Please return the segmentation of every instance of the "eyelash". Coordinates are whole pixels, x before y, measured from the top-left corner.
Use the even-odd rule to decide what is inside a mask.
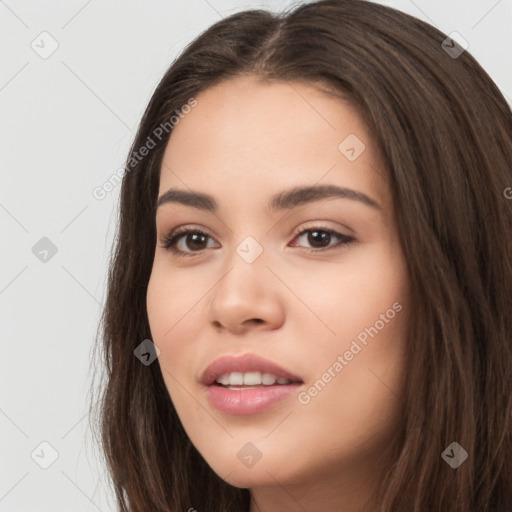
[[[181,257],[193,257],[203,252],[205,249],[198,251],[187,252],[176,249],[174,246],[184,235],[194,234],[201,235],[211,238],[207,233],[199,229],[190,229],[185,227],[183,228],[178,228],[162,240],[162,247],[171,252],[176,256]],[[306,233],[317,231],[329,234],[341,240],[342,241],[333,247],[347,247],[356,240],[355,238],[344,235],[332,229],[319,226],[315,226],[301,231],[294,235],[294,239]],[[331,246],[318,249],[305,249],[311,253],[315,253],[327,251],[333,249],[332,245]]]

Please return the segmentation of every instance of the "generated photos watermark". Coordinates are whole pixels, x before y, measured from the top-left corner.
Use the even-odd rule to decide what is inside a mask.
[[[162,123],[153,130],[152,134],[148,136],[144,144],[131,154],[130,158],[128,158],[126,167],[121,167],[99,186],[94,187],[92,191],[93,197],[99,201],[103,200],[109,193],[113,191],[116,186],[120,184],[124,175],[131,170],[150,153],[150,151],[156,147],[158,142],[162,141],[165,135],[169,134],[172,129],[198,104],[196,98],[190,98],[185,105],[175,111],[175,115],[171,116],[168,121]]]
[[[297,398],[302,405],[306,405],[324,389],[349,363],[353,359],[355,355],[359,354],[369,341],[369,337],[373,339],[404,307],[399,302],[395,302],[386,312],[381,314],[378,320],[371,326],[366,328],[357,335],[356,339],[352,340],[350,347],[342,355],[338,355],[336,359],[315,383],[306,390],[298,393]]]

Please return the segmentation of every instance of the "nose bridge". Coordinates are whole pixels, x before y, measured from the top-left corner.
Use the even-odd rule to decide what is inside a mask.
[[[239,243],[235,245],[231,254],[225,263],[228,271],[217,287],[216,295],[220,292],[220,288],[225,288],[230,289],[235,287],[237,294],[252,295],[258,292],[258,288],[266,285],[267,281],[271,274],[266,267],[268,261],[267,257],[268,253],[257,239],[251,235],[246,235]]]

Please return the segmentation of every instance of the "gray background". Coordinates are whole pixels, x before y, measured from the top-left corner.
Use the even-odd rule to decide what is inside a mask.
[[[181,49],[202,31],[222,17],[247,8],[262,7],[279,10],[292,4],[288,1],[246,2],[238,0],[196,0],[177,2],[130,0],[0,1],[0,168],[1,172],[0,203],[1,254],[0,291],[2,357],[0,365],[0,512],[53,511],[114,511],[114,498],[105,484],[104,469],[94,448],[87,419],[87,395],[92,376],[89,366],[92,345],[105,295],[105,282],[109,251],[114,235],[119,186],[99,201],[91,193],[122,166],[140,118],[157,82]],[[433,24],[447,34],[457,30],[469,43],[469,49],[509,99],[512,95],[512,71],[510,54],[512,47],[512,0],[435,0],[381,0],[382,4],[392,6]],[[51,46],[58,43],[56,51],[48,57]],[[53,252],[45,236],[58,252]]]

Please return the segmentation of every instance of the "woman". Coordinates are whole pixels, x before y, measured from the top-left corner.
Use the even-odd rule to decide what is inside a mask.
[[[100,437],[120,510],[140,511],[257,512],[318,510],[343,512],[512,511],[512,395],[511,204],[512,112],[495,84],[468,52],[434,28],[395,9],[357,0],[327,0],[299,6],[281,16],[258,10],[239,13],[218,22],[188,46],[168,70],[152,96],[127,159],[121,194],[119,235],[111,263],[102,332],[107,379],[101,398]]]

